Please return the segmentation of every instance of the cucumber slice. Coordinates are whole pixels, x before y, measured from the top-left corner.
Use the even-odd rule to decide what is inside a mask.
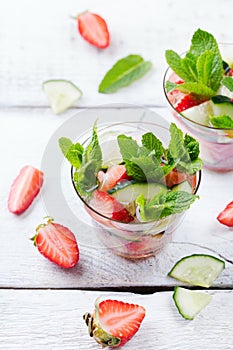
[[[183,181],[182,183],[175,185],[172,187],[172,191],[184,191],[190,193],[192,193],[192,188],[190,183],[188,182],[190,181]]]
[[[169,276],[181,281],[186,282],[193,285],[200,286],[208,288],[212,285],[214,281],[225,267],[225,262],[215,257],[210,255],[200,254],[195,254],[193,255],[187,256],[178,261],[171,270],[168,274]]]
[[[223,115],[227,115],[233,119],[233,103],[231,99],[231,98],[222,95],[219,95],[212,97],[213,107],[213,115],[216,116]]]
[[[183,112],[182,113],[184,116],[195,122],[206,125],[208,122],[209,115],[213,114],[213,103],[212,105],[211,101],[207,101],[199,105],[189,108]]]
[[[47,80],[49,81],[45,81],[42,85],[50,103],[51,107],[55,114],[59,114],[63,112],[72,106],[73,106],[76,101],[81,97],[82,93],[82,91],[76,86],[71,82],[66,80]]]
[[[212,295],[202,292],[195,291],[189,290],[185,288],[179,287],[175,287],[173,297],[176,306],[179,312],[184,318],[189,320],[193,320],[198,313],[205,307],[209,304],[212,299]]]
[[[124,205],[134,201],[138,198],[139,195],[143,194],[145,198],[150,199],[154,196],[159,192],[165,192],[168,190],[166,186],[160,184],[154,183],[133,183],[131,182],[126,186],[117,190],[113,193],[111,195]]]

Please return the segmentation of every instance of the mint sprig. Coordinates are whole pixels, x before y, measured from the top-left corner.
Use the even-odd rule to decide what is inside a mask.
[[[193,202],[199,197],[184,191],[169,191],[165,193],[160,192],[154,196],[151,200],[147,201],[145,197],[141,195],[137,198],[136,203],[139,207],[140,211],[140,217],[143,222],[161,219],[170,215],[180,213],[188,209]]]
[[[215,95],[221,83],[223,68],[221,55],[216,41],[212,34],[202,30],[198,29],[194,34],[192,38],[191,46],[184,58],[180,57],[177,53],[172,50],[167,50],[165,55],[167,62],[171,68],[180,78],[184,80],[184,83],[173,85],[173,88],[176,88],[182,92],[187,93],[193,93],[201,97],[209,98]],[[168,88],[167,92],[171,91],[172,88],[172,82],[166,85]]]
[[[153,64],[149,61],[145,61],[140,55],[129,55],[117,61],[114,65],[105,75],[99,86],[98,92],[107,94],[116,92],[119,89],[127,86],[144,76],[151,68]]]
[[[93,127],[92,135],[91,140],[85,149],[80,143],[73,144],[71,140],[67,138],[63,137],[59,139],[59,145],[63,154],[75,169],[73,180],[77,189],[81,195],[86,196],[90,194],[97,186],[97,173],[100,168],[102,164],[102,152],[99,143],[96,122]]]
[[[210,121],[211,125],[217,128],[224,129],[233,129],[233,121],[231,117],[227,115],[222,115],[218,116],[210,116]]]
[[[199,144],[194,138],[187,134],[184,136],[182,131],[173,123],[171,123],[170,128],[170,141],[167,153],[168,154],[169,163],[173,163],[178,170],[192,174],[198,171],[202,168],[203,163],[199,156]]]

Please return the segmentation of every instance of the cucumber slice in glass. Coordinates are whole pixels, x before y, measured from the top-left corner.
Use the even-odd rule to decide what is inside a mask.
[[[169,276],[181,281],[197,286],[200,286],[208,288],[212,285],[214,281],[225,267],[225,262],[215,257],[210,255],[200,254],[195,254],[193,255],[187,256],[178,261],[171,270],[168,274]]]
[[[47,80],[49,81],[45,81],[42,85],[44,91],[47,96],[52,109],[53,110],[55,114],[59,114],[70,108],[81,97],[82,93],[82,91],[76,86],[71,82],[66,80]]]
[[[179,287],[175,287],[173,298],[176,306],[179,312],[182,316],[183,317],[188,320],[193,320],[198,313],[209,304],[212,299],[212,295],[202,292],[195,291],[189,290],[185,288]]]

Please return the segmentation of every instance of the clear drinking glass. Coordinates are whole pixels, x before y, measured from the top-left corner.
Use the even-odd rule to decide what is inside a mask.
[[[157,254],[171,238],[172,233],[180,223],[185,213],[171,215],[165,218],[148,222],[136,222],[126,223],[110,219],[94,209],[90,205],[80,194],[77,190],[73,181],[73,174],[74,170],[72,167],[71,172],[71,176],[74,187],[80,201],[92,219],[96,233],[105,246],[112,250],[113,253],[132,259],[142,258]],[[163,143],[164,147],[167,147],[170,139],[170,134],[168,128],[158,124],[134,121],[136,122],[127,122],[98,125],[98,131],[99,141],[102,151],[104,164],[111,165],[118,163],[122,161],[117,141],[117,136],[121,134],[131,136],[139,142],[143,134],[149,131],[155,134]],[[85,147],[90,141],[92,130],[88,130],[83,136],[81,140],[77,139]],[[196,173],[196,184],[192,191],[196,193],[200,184],[201,172]]]
[[[200,143],[201,157],[204,162],[204,166],[212,170],[217,171],[223,172],[233,170],[233,129],[223,129],[215,128],[209,125],[201,124],[198,120],[198,116],[193,120],[185,116],[185,111],[181,113],[175,110],[174,103],[171,99],[166,92],[165,85],[171,76],[173,72],[169,67],[165,73],[163,85],[164,85],[164,89],[165,95],[172,109],[172,113],[178,122],[178,124],[183,130],[188,132],[194,136]],[[219,44],[219,49],[220,49],[223,60],[231,64],[233,63],[233,44]]]

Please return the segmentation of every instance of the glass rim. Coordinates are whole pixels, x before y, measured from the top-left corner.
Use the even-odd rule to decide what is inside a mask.
[[[167,78],[166,80],[169,71],[169,69],[172,73],[173,71],[170,66],[168,66],[165,71],[165,72],[163,80],[163,88],[165,96],[169,104],[176,113],[192,124],[203,128],[204,129],[208,129],[212,131],[233,131],[233,128],[219,128],[208,125],[202,124],[191,119],[185,116],[182,112],[178,112],[170,101],[169,101],[165,86],[166,84]],[[220,43],[217,45],[228,46],[232,46],[233,48],[233,43]],[[183,55],[188,51],[185,51],[180,54]]]

